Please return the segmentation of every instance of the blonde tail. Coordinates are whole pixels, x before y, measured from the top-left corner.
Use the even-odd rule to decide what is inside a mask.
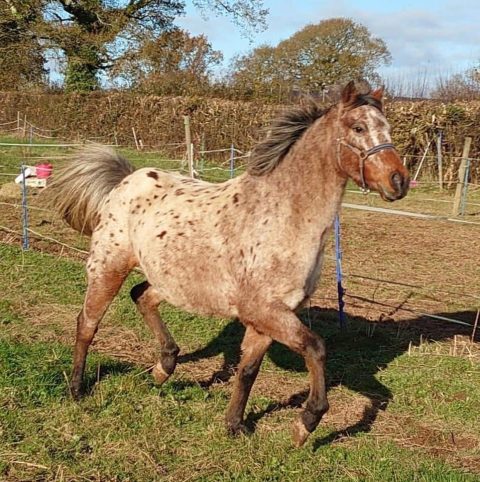
[[[55,171],[52,180],[45,192],[48,197],[49,202],[59,214],[63,217],[72,228],[87,235],[91,235],[98,223],[100,210],[107,196],[121,181],[135,170],[131,164],[114,150],[105,146],[94,144],[81,149],[72,155],[67,165]]]

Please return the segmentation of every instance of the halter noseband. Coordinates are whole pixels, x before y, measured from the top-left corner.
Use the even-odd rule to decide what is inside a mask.
[[[340,146],[343,145],[347,147],[355,153],[359,158],[359,169],[361,184],[361,190],[364,194],[368,194],[369,190],[368,186],[366,184],[364,174],[364,165],[369,156],[386,149],[391,149],[395,150],[395,146],[391,143],[385,143],[379,144],[365,151],[362,150],[346,142],[341,138],[336,140],[338,141],[337,159],[339,166],[341,169],[340,156]]]

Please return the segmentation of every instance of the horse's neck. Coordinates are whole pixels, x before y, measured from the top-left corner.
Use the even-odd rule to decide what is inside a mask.
[[[331,225],[340,205],[347,178],[340,171],[337,164],[337,146],[335,127],[335,112],[331,112],[325,116],[321,118],[305,132],[303,136],[291,149],[275,170],[263,178],[264,189],[280,203],[286,203],[291,205],[293,211],[297,213],[300,218],[311,224]]]

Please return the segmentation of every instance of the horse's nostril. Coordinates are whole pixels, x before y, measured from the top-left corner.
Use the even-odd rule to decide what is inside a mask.
[[[391,180],[392,184],[396,189],[400,191],[402,189],[403,181],[403,176],[397,171],[391,175]]]

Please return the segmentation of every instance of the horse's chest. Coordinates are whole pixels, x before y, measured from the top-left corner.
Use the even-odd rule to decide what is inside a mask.
[[[326,229],[321,235],[317,245],[311,253],[311,258],[310,265],[307,271],[307,276],[305,280],[304,289],[306,296],[311,296],[315,290],[319,281],[323,265],[325,245],[330,229]]]

